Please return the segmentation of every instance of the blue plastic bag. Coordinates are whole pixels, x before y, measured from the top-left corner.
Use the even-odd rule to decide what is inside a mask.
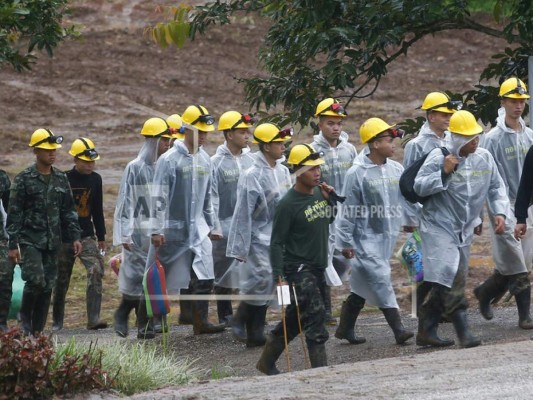
[[[415,231],[406,241],[401,250],[401,254],[400,261],[403,266],[407,269],[409,276],[412,282],[422,282],[424,276],[423,272],[423,268],[421,246],[421,241],[420,236],[418,231]]]
[[[13,279],[12,284],[12,292],[11,303],[8,315],[8,319],[16,319],[21,306],[22,299],[25,282],[21,276],[21,267],[17,264],[14,269]]]

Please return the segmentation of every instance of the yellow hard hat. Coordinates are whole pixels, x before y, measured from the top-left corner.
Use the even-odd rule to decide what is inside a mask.
[[[390,125],[386,123],[386,122],[379,118],[374,117],[367,120],[362,124],[359,131],[362,144],[369,142],[373,138],[383,132],[394,127],[396,125]]]
[[[293,132],[292,128],[288,128],[281,130],[275,125],[271,123],[263,123],[256,127],[253,134],[253,144],[285,141],[289,140],[292,136]]]
[[[183,139],[184,137],[184,129],[183,123],[181,117],[177,114],[173,114],[168,117],[167,116],[166,122],[170,128],[171,133],[173,138],[179,139]]]
[[[248,114],[242,114],[236,111],[227,111],[220,116],[218,124],[218,130],[222,131],[236,129],[246,129],[251,127],[253,123],[253,117]]]
[[[96,150],[94,143],[90,139],[86,138],[78,138],[73,142],[71,147],[69,151],[69,154],[79,159],[86,161],[95,161],[101,158]]]
[[[51,130],[43,128],[41,128],[34,131],[30,138],[29,147],[51,150],[57,149],[62,147],[61,143],[63,142],[63,136],[55,136]]]
[[[158,117],[154,117],[145,121],[141,131],[141,135],[151,137],[161,137],[172,138],[172,134],[170,132],[169,127],[167,123],[164,119]]]
[[[426,96],[422,105],[420,108],[426,111],[437,111],[445,113],[454,113],[462,108],[462,101],[452,101],[446,93],[440,92],[431,92]]]
[[[332,116],[339,117],[343,118],[347,116],[345,109],[338,100],[332,98],[328,98],[323,100],[317,105],[314,117],[325,116]]]
[[[499,92],[499,97],[504,98],[529,99],[530,97],[527,93],[527,87],[524,82],[516,77],[513,77],[508,79],[501,84]]]
[[[476,119],[473,114],[465,110],[460,110],[452,115],[450,119],[449,127],[448,129],[450,132],[464,136],[472,136],[483,133],[483,128],[477,123]]]
[[[214,131],[215,118],[209,114],[208,110],[204,107],[200,105],[192,105],[187,107],[182,116],[182,120],[186,123],[193,126],[199,130],[199,131],[208,132]]]
[[[287,162],[288,164],[296,166],[303,166],[301,165],[314,166],[323,164],[326,162],[322,159],[323,153],[321,152],[316,152],[312,146],[307,144],[298,144],[293,147],[290,151]]]

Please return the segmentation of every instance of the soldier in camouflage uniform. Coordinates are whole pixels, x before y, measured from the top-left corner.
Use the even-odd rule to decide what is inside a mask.
[[[10,180],[5,171],[0,170],[0,198],[2,201],[3,210],[0,210],[0,295],[0,332],[7,331],[7,319],[11,302],[13,273],[14,265],[8,258],[8,236],[4,229],[5,215],[4,210],[7,210],[8,206],[9,192],[11,184]]]
[[[69,236],[73,242],[73,248],[75,256],[80,254],[82,247],[80,240],[80,228],[72,194],[67,177],[64,173],[53,167],[56,157],[56,149],[61,147],[62,137],[54,135],[49,129],[38,129],[32,134],[29,145],[33,150],[37,162],[23,171],[15,177],[11,190],[6,228],[9,236],[9,258],[22,266],[22,277],[26,282],[20,312],[22,327],[25,334],[35,334],[43,331],[45,326],[52,293],[57,275],[57,257],[61,242],[61,226],[65,227]]]

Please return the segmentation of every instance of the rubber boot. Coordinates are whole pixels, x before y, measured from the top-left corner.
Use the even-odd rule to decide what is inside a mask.
[[[418,332],[416,338],[416,345],[421,346],[425,346],[442,347],[451,346],[455,344],[454,340],[443,339],[438,336],[437,330],[441,315],[439,312],[431,312],[422,307],[420,310],[418,325]]]
[[[137,337],[139,339],[151,339],[155,338],[155,333],[153,325],[151,319],[148,318],[145,298],[143,296],[139,302],[137,314],[137,326],[138,330]]]
[[[129,331],[128,322],[130,311],[134,309],[137,314],[137,307],[139,303],[138,299],[133,298],[123,295],[121,302],[118,307],[114,314],[114,329],[118,336],[123,337],[127,337]]]
[[[481,340],[477,337],[473,336],[469,329],[467,321],[466,311],[462,309],[455,311],[452,315],[452,321],[457,334],[459,339],[460,346],[463,348],[469,348],[478,346],[481,344]]]
[[[248,305],[249,311],[249,317],[246,322],[246,333],[247,337],[246,342],[246,347],[255,347],[264,345],[266,341],[266,337],[264,333],[265,322],[266,318],[267,306],[256,306]]]
[[[320,367],[327,366],[327,357],[326,353],[325,344],[321,343],[311,342],[307,341],[307,346],[309,354],[310,363],[312,368],[316,368]]]
[[[10,304],[4,302],[0,302],[0,333],[5,332],[7,332],[9,328],[8,329],[7,321],[9,312]]]
[[[107,322],[100,320],[100,314],[102,294],[93,288],[88,288],[86,294],[86,299],[87,315],[88,319],[87,328],[89,330],[93,330],[104,329],[108,327]]]
[[[516,305],[518,310],[519,318],[519,327],[523,329],[533,329],[533,321],[530,316],[531,294],[531,286],[515,294]]]
[[[179,325],[192,325],[193,323],[192,306],[192,302],[189,300],[183,300],[179,299],[180,309],[180,313],[178,321]],[[187,295],[191,293],[189,289],[181,289],[180,294]]]
[[[355,333],[355,324],[362,307],[354,301],[354,298],[351,294],[343,304],[341,310],[339,325],[335,333],[335,337],[339,339],[343,339],[347,340],[351,344],[361,344],[366,342],[365,338],[361,336],[357,336]]]
[[[225,325],[217,325],[211,324],[208,320],[208,301],[200,300],[192,301],[193,325],[193,331],[195,335],[202,334],[206,334],[219,333],[225,330]]]
[[[283,336],[275,336],[271,334],[267,336],[265,346],[259,360],[256,365],[256,368],[261,372],[267,375],[276,375],[281,372],[276,368],[276,361],[284,351],[285,345]]]
[[[428,295],[431,290],[432,286],[429,282],[425,282],[421,281],[417,286],[416,291],[416,298],[417,302],[416,306],[417,312],[417,316],[421,313],[421,308]]]
[[[507,280],[502,274],[495,273],[479,286],[474,289],[474,294],[479,302],[479,309],[482,316],[487,320],[493,319],[494,315],[491,306],[492,300],[504,293],[507,289]]]
[[[217,309],[218,319],[219,323],[224,324],[229,327],[230,325],[233,314],[232,304],[230,300],[217,300]],[[227,288],[215,286],[214,291],[215,294],[226,295],[232,295],[232,288]]]
[[[36,298],[36,299],[32,316],[32,323],[33,335],[44,332],[44,328],[45,328],[49,311],[51,301],[52,293],[50,292],[41,292]]]
[[[247,303],[241,301],[232,319],[231,325],[232,333],[235,339],[239,341],[244,343],[247,339],[246,330],[246,321],[248,320],[249,310]]]
[[[169,332],[169,328],[168,324],[167,315],[154,315],[153,319],[152,320],[155,333],[158,333]]]
[[[337,320],[333,316],[332,311],[331,292],[331,288],[327,285],[325,286],[324,297],[325,315],[325,319],[326,325],[330,325],[333,326],[337,325]]]
[[[52,331],[55,332],[60,331],[63,327],[66,296],[67,291],[64,287],[60,285],[56,285],[54,289],[53,297],[53,301],[52,312],[53,320]]]
[[[393,331],[395,338],[397,344],[404,344],[406,341],[414,336],[414,332],[406,329],[403,325],[399,311],[397,308],[380,308],[386,318],[387,322]]]
[[[28,336],[33,334],[32,320],[32,316],[37,296],[35,294],[30,288],[29,286],[25,286],[23,292],[20,311],[20,315],[21,325],[24,335]]]

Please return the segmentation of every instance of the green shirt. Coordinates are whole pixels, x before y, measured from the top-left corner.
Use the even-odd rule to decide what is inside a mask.
[[[277,206],[274,217],[271,240],[270,254],[274,280],[277,280],[279,276],[296,271],[301,263],[317,269],[326,269],[328,260],[328,249],[329,225],[333,220],[333,211],[327,200],[322,196],[320,188],[316,187],[312,195],[301,193],[291,188],[280,201]]]

